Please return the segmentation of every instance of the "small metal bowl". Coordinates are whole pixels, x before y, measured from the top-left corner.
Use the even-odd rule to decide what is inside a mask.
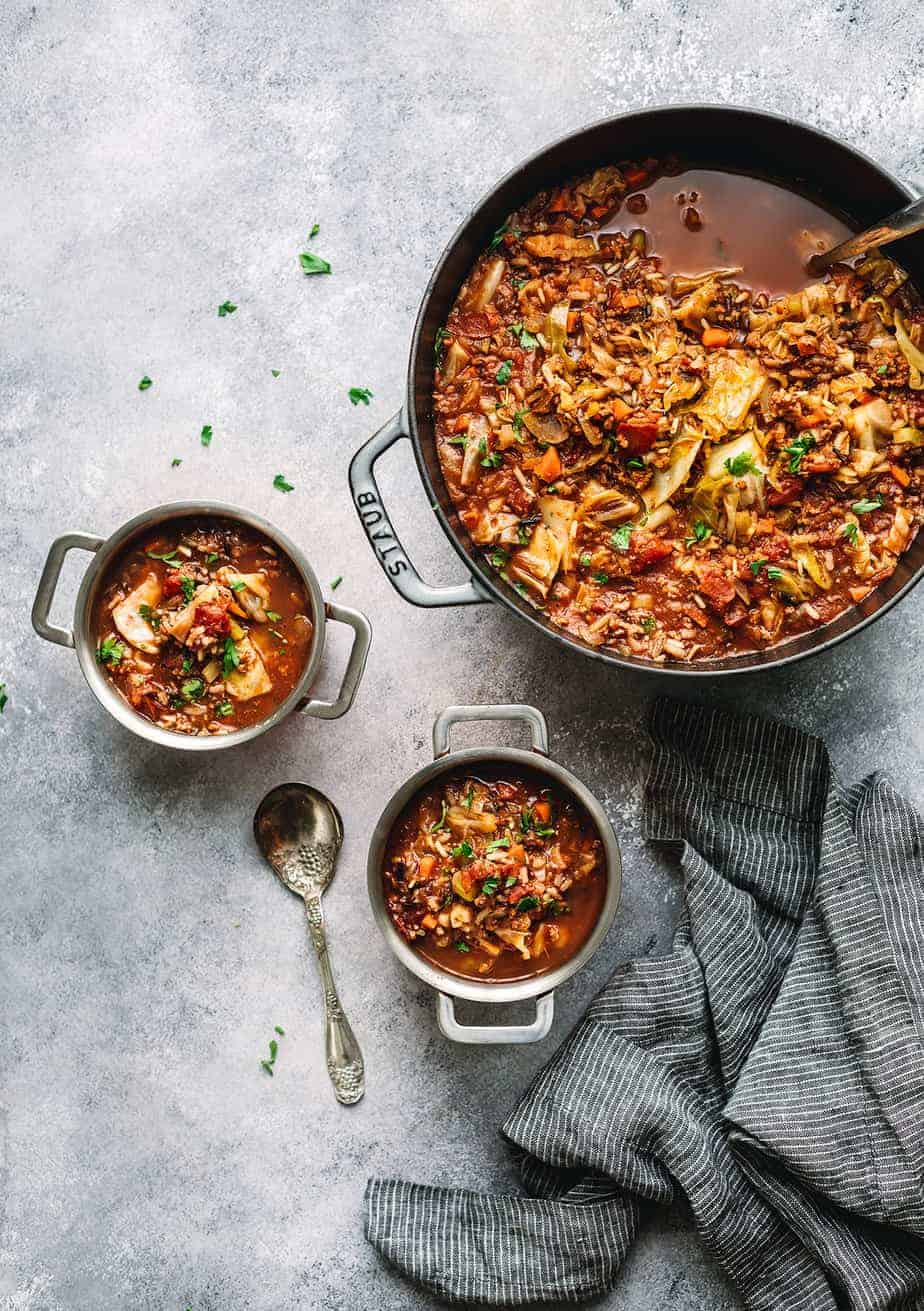
[[[528,705],[450,706],[437,717],[433,729],[434,760],[419,770],[394,794],[379,818],[371,838],[367,868],[368,889],[374,917],[391,950],[410,971],[437,991],[437,1023],[445,1037],[457,1042],[485,1044],[536,1042],[548,1035],[554,1012],[554,991],[587,963],[604,939],[614,920],[620,899],[622,878],[620,853],[614,831],[600,803],[571,772],[549,758],[547,722],[538,710]],[[604,848],[607,882],[605,899],[595,927],[580,949],[557,968],[522,980],[495,982],[460,977],[438,968],[415,951],[397,932],[386,907],[383,878],[384,861],[389,835],[407,804],[436,778],[463,768],[507,763],[542,774],[573,797],[592,819]],[[531,750],[493,746],[450,751],[450,730],[454,723],[485,720],[521,720],[531,727]],[[535,1020],[526,1025],[461,1025],[455,1017],[453,998],[492,1004],[537,999]]]
[[[295,709],[321,719],[337,719],[349,710],[362,677],[371,641],[370,622],[359,611],[325,602],[316,576],[301,550],[275,526],[250,511],[215,501],[173,503],[149,510],[128,521],[107,539],[83,533],[68,533],[56,539],[50,547],[32,609],[32,623],[37,634],[50,642],[76,649],[78,661],[89,686],[105,709],[123,725],[144,739],[175,750],[212,751],[240,745],[270,730]],[[105,676],[95,658],[95,635],[91,630],[92,612],[97,593],[113,559],[133,538],[168,521],[209,516],[235,521],[262,533],[290,559],[298,571],[310,599],[314,631],[309,657],[300,679],[287,698],[265,720],[240,730],[213,736],[186,735],[161,728],[134,711]],[[355,634],[338,698],[331,702],[310,698],[310,690],[322,660],[327,620],[347,624]],[[76,598],[73,631],[53,625],[48,619],[64,559],[73,548],[89,552],[94,556],[84,575]]]

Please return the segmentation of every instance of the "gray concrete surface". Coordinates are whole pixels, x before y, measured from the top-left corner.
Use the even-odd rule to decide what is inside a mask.
[[[421,613],[403,607],[372,560],[346,495],[347,457],[400,403],[411,322],[431,264],[467,208],[516,160],[567,130],[631,106],[698,98],[782,109],[839,133],[921,187],[924,35],[912,1],[716,6],[703,0],[442,4],[217,0],[7,0],[0,9],[0,248],[0,560],[0,676],[11,698],[0,723],[3,1019],[0,1301],[7,1311],[277,1311],[282,1308],[414,1309],[430,1303],[380,1264],[361,1236],[361,1194],[368,1172],[500,1189],[514,1182],[495,1128],[618,961],[668,947],[677,900],[675,870],[639,842],[639,797],[648,751],[641,721],[657,683],[586,665],[497,611]],[[446,702],[531,699],[547,711],[557,751],[605,800],[625,848],[625,902],[617,927],[590,968],[562,992],[553,1037],[539,1048],[483,1050],[450,1047],[435,1032],[432,997],[393,961],[372,925],[362,881],[366,839],[386,797],[427,755],[430,720]],[[324,581],[344,575],[338,598],[368,611],[377,635],[367,679],[353,714],[336,724],[292,721],[250,747],[206,761],[146,747],[100,712],[69,653],[34,638],[27,615],[48,542],[65,529],[104,533],[157,501],[218,494],[267,514],[304,545]],[[913,599],[855,642],[792,670],[684,693],[777,715],[826,735],[846,775],[884,766],[921,802],[920,601]],[[335,1106],[323,1071],[318,990],[299,906],[261,865],[248,833],[254,805],[273,782],[302,777],[328,791],[344,812],[348,838],[328,907],[335,964],[368,1061],[368,1097],[352,1112]],[[738,1304],[679,1212],[653,1223],[603,1307],[621,1311],[728,1309]],[[406,449],[383,461],[383,484],[424,571],[437,582],[458,578],[458,563],[435,528]],[[332,277],[303,279],[295,261],[313,222]],[[272,1081],[258,1067],[275,1023],[287,1030]],[[75,559],[62,581],[62,617],[80,576]],[[369,409],[349,405],[349,386],[374,390]],[[270,485],[281,470],[297,488],[287,497]],[[209,451],[197,442],[203,422],[215,428]],[[239,304],[233,317],[215,316],[225,297]]]

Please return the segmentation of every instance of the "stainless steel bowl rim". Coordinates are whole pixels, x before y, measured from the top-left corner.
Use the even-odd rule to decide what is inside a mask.
[[[611,824],[600,802],[571,771],[540,751],[509,747],[476,747],[451,751],[420,768],[394,793],[379,818],[371,837],[367,865],[367,884],[374,917],[390,948],[408,970],[438,991],[456,998],[484,1003],[508,1003],[530,999],[551,992],[581,969],[601,945],[616,916],[621,896],[622,866],[618,844]],[[581,949],[557,968],[526,979],[501,983],[466,979],[436,968],[415,951],[395,929],[384,902],[383,861],[388,837],[405,806],[433,780],[443,774],[471,766],[508,763],[544,774],[581,802],[598,830],[606,854],[607,888],[604,904],[593,930]]]

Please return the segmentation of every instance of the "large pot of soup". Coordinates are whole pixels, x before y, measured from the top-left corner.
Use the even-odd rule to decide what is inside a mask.
[[[296,709],[319,718],[338,718],[350,708],[363,673],[371,641],[370,624],[360,612],[325,601],[315,574],[299,547],[276,527],[249,511],[216,502],[185,502],[156,507],[128,521],[107,539],[82,533],[65,534],[51,545],[32,611],[33,628],[46,640],[75,649],[81,669],[97,699],[120,723],[149,741],[181,750],[206,751],[238,745],[267,731]],[[338,696],[331,702],[310,696],[323,656],[327,622],[343,623],[353,630],[353,641]],[[92,557],[79,587],[72,630],[51,623],[49,616],[63,562],[71,550],[87,551]]]
[[[554,991],[584,965],[603,942],[616,914],[621,894],[621,859],[614,831],[600,803],[571,772],[550,758],[546,720],[536,708],[522,705],[449,707],[438,716],[433,729],[433,759],[397,790],[378,820],[370,844],[367,869],[368,889],[374,916],[391,950],[411,972],[437,990],[437,1021],[444,1036],[462,1043],[529,1043],[545,1038],[553,1021]],[[455,723],[482,720],[523,720],[531,733],[531,748],[492,747],[451,750],[450,731]],[[528,1024],[461,1024],[454,1013],[454,998],[493,1005],[536,999],[536,1017]]]
[[[424,294],[412,337],[405,405],[356,455],[349,473],[354,502],[381,567],[405,600],[424,607],[499,601],[530,626],[589,657],[632,668],[689,676],[743,673],[793,661],[856,634],[911,590],[924,569],[921,455],[924,448],[924,308],[924,233],[819,279],[806,269],[810,255],[905,204],[911,194],[882,168],[843,142],[787,118],[732,107],[682,106],[629,113],[560,139],[512,171],[478,204],[446,247]],[[379,456],[406,437],[411,443],[428,502],[465,566],[466,582],[433,588],[418,575],[391,522],[373,473]]]

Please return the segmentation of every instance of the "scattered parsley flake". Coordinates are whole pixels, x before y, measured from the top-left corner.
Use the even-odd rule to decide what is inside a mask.
[[[644,461],[637,457],[632,457],[627,460],[627,467],[632,469],[643,470],[645,467]]]
[[[192,578],[183,574],[180,578],[180,583],[184,599],[188,604],[193,598],[196,591],[196,583]]]
[[[362,388],[354,387],[349,389],[348,394],[351,403],[355,406],[361,403],[368,406],[374,394],[367,388]]]
[[[216,705],[216,714],[220,717],[229,717],[233,712],[233,704],[229,701],[225,700]]]
[[[509,225],[505,222],[502,226],[495,230],[493,234],[488,248],[492,250],[496,249],[501,243],[509,230]]]
[[[446,802],[442,800],[442,811],[440,820],[435,822],[430,828],[430,832],[434,832],[446,829],[447,826],[446,819],[448,807]]]
[[[176,468],[182,465],[182,458],[174,457],[171,463],[171,468]]]
[[[767,577],[770,579],[775,581],[783,577],[783,570],[776,566],[769,566],[767,569]]]
[[[492,896],[498,889],[500,881],[498,877],[492,875],[483,882],[481,889],[482,894],[486,896]]]
[[[117,639],[110,637],[102,641],[96,652],[96,659],[99,664],[117,665],[125,655],[125,648]]]
[[[593,574],[592,577],[594,581],[601,585],[605,585],[609,580],[609,576],[606,572],[598,571]]]
[[[657,620],[651,616],[647,616],[642,620],[641,627],[647,633],[654,632],[657,628]]]
[[[311,228],[309,235],[309,240],[313,239],[317,236],[320,231],[320,223],[314,223]]]
[[[280,472],[274,478],[273,485],[276,489],[287,493],[294,490],[294,485],[290,484]]]
[[[749,566],[755,578],[762,568],[769,563],[768,558],[761,558],[751,562]]]
[[[202,446],[207,447],[211,444],[213,436],[213,430],[211,425],[207,424],[202,427],[200,435],[200,439]]]
[[[228,637],[225,642],[222,658],[222,668],[223,676],[226,678],[235,670],[240,666],[240,656],[236,644],[232,638]]]
[[[589,566],[592,562],[592,554],[584,552],[580,557],[580,564],[585,567]]]
[[[685,540],[685,545],[690,546],[696,543],[701,543],[705,541],[712,535],[712,528],[702,520],[698,520],[693,526],[692,532]]]
[[[735,456],[728,458],[724,462],[724,466],[729,474],[733,477],[742,477],[746,475],[760,472],[750,453],[742,452]]]
[[[277,1025],[274,1028],[274,1032],[280,1036],[285,1036],[285,1031],[281,1026]]]
[[[495,377],[496,382],[503,385],[509,381],[512,373],[512,362],[506,359],[501,365],[497,371]]]
[[[520,899],[516,904],[516,911],[521,912],[539,908],[540,903],[537,897],[531,895],[527,895]]]
[[[452,849],[452,855],[453,859],[466,861],[472,858],[474,853],[471,845],[468,841],[464,841]]]
[[[144,554],[151,559],[166,562],[172,561],[176,557],[177,553],[176,548],[167,552],[159,553],[149,550]]]
[[[195,699],[203,692],[205,685],[202,678],[196,677],[186,680],[181,686],[180,691],[185,700],[190,701]]]
[[[211,565],[217,561],[219,557],[217,553],[212,552],[207,555],[206,560],[206,565]]]
[[[847,539],[851,547],[856,548],[858,545],[859,525],[852,522],[848,522],[843,525],[842,532],[843,536]]]
[[[500,849],[508,849],[511,845],[510,838],[505,837],[491,841],[487,846],[486,850],[489,852]]]
[[[218,306],[218,317],[224,317],[234,313],[238,307],[228,300],[227,300]]]
[[[138,384],[138,390],[144,392],[153,386],[153,380],[145,374],[140,380]]]
[[[161,622],[160,616],[155,613],[149,604],[144,603],[139,606],[139,614],[141,618],[147,622],[152,629],[156,630],[160,628]]]
[[[282,372],[277,369],[271,369],[271,373],[274,378],[278,378]]]
[[[243,579],[233,581],[229,584],[230,588],[233,592],[239,592],[247,588],[247,584]]]
[[[509,327],[509,331],[518,341],[521,348],[528,350],[535,349],[538,345],[538,338],[527,330],[522,323],[517,323]]]
[[[6,690],[6,683],[0,683],[0,713],[3,713],[9,699]]]
[[[783,454],[790,456],[788,468],[790,473],[799,473],[803,459],[808,452],[816,443],[815,433],[807,432],[796,438],[787,446],[783,448]]]
[[[302,252],[299,256],[300,265],[303,271],[306,275],[317,274],[331,274],[331,265],[325,260],[316,255],[311,252]]]
[[[266,610],[265,612],[268,619],[272,622],[276,622],[281,619],[281,615],[277,612],[270,610]]]
[[[461,953],[469,953],[471,949],[467,943],[461,940],[454,943],[455,949]]]
[[[622,552],[629,551],[632,529],[629,524],[623,524],[611,533],[610,540],[613,547]]]
[[[503,550],[495,550],[489,554],[488,559],[490,564],[495,568],[499,570],[504,568],[508,561],[508,556]]]
[[[343,575],[339,575],[331,582],[330,586],[332,591],[337,589],[343,581]]]

